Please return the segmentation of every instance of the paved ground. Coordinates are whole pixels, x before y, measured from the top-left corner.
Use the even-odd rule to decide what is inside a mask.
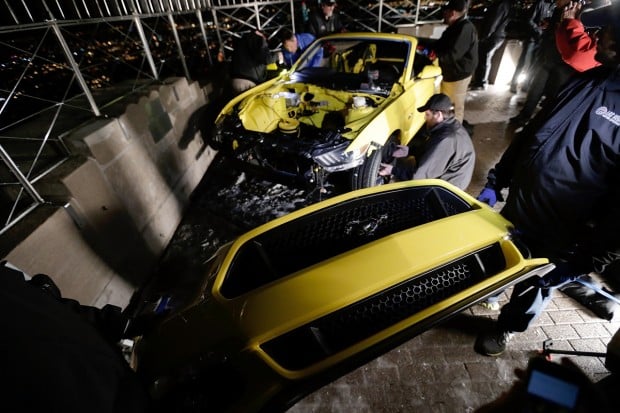
[[[611,337],[620,327],[620,317],[608,321],[598,318],[571,299],[558,292],[550,306],[532,329],[515,337],[504,354],[497,358],[480,356],[472,349],[476,334],[490,324],[499,314],[479,306],[468,309],[442,326],[434,328],[413,339],[392,351],[310,395],[289,409],[289,413],[326,412],[434,412],[472,412],[480,406],[494,399],[510,387],[515,378],[514,369],[525,367],[529,358],[541,351],[544,339],[552,339],[556,349],[595,352],[604,352]],[[472,194],[477,195],[484,184],[486,173],[499,158],[503,150],[512,138],[514,132],[508,125],[507,120],[518,112],[518,97],[507,90],[493,87],[485,92],[469,92],[465,118],[474,125],[474,141],[477,151],[477,164],[474,179],[468,190]],[[570,356],[595,382],[609,374],[601,357]],[[501,303],[508,300],[508,291],[502,294]],[[555,361],[562,356],[552,355]]]

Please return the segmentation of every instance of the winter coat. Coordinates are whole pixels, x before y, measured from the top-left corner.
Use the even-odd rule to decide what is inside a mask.
[[[492,4],[486,13],[482,23],[479,35],[479,42],[483,41],[491,43],[495,43],[506,38],[506,28],[511,17],[511,7],[514,1],[510,0],[499,0]]]
[[[447,181],[464,190],[468,187],[472,177],[475,163],[475,154],[472,140],[467,132],[456,118],[450,118],[436,125],[427,131],[429,135],[427,141],[416,155],[416,164],[415,168],[405,165],[395,165],[391,172],[397,180],[422,179],[438,178]]]
[[[309,33],[298,33],[294,35],[297,39],[298,44],[298,48],[296,52],[292,53],[282,49],[283,54],[284,62],[289,67],[293,65],[309,45],[315,40],[315,36]],[[311,66],[315,66],[319,64],[322,57],[322,51],[320,51],[320,56],[318,54],[314,56]]]
[[[254,32],[244,34],[241,38],[236,39],[233,53],[231,61],[231,77],[245,79],[252,81],[257,84],[263,82],[266,78],[266,65],[275,62],[275,56],[271,53],[265,38]]]
[[[509,187],[509,195],[502,213],[535,244],[536,254],[581,263],[585,270],[603,271],[607,264],[620,258],[620,151],[620,69],[601,66],[575,76],[566,86],[548,110],[541,111],[515,139],[490,174],[489,181],[495,189]]]
[[[478,63],[478,40],[476,28],[471,21],[463,17],[446,28],[439,39],[433,45],[433,49],[439,59],[439,65],[442,69],[443,81],[452,82],[462,80],[472,75],[475,70]]]
[[[326,19],[323,13],[318,10],[310,14],[307,24],[307,32],[317,37],[325,36],[329,34],[342,32],[345,28],[339,14],[335,13],[328,19]]]
[[[554,7],[555,7],[553,1],[545,0],[538,0],[529,10],[527,24],[530,39],[537,41],[541,38],[544,30],[541,23],[546,19],[550,19],[552,15]]]

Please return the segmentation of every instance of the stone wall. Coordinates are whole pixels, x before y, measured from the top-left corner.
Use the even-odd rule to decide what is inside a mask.
[[[137,102],[129,104],[118,117],[96,119],[68,133],[62,139],[72,154],[70,158],[34,186],[49,203],[38,208],[4,234],[0,249],[6,260],[28,274],[44,273],[50,275],[57,283],[65,297],[73,298],[84,304],[100,307],[108,303],[124,307],[134,291],[152,271],[179,224],[192,192],[199,183],[215,154],[205,143],[191,116],[207,104],[206,91],[195,82],[190,83],[184,78],[174,78],[148,90]]]

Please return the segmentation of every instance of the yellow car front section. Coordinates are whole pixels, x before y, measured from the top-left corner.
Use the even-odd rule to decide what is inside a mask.
[[[547,259],[526,259],[511,236],[512,225],[489,207],[440,179],[405,182],[358,190],[323,201],[279,218],[246,233],[219,251],[193,301],[169,317],[144,339],[137,352],[138,371],[158,383],[185,370],[179,366],[199,366],[212,375],[213,366],[224,366],[244,385],[242,395],[226,411],[257,411],[281,396],[286,403],[313,388],[320,380],[357,365],[432,327],[454,314],[544,269]]]

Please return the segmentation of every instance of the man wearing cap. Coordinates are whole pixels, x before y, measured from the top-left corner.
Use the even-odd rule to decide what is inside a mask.
[[[514,333],[525,331],[544,309],[554,290],[591,272],[604,274],[609,264],[620,261],[620,112],[620,24],[620,1],[614,1],[611,5],[582,13],[581,20],[586,27],[599,27],[596,58],[601,65],[574,76],[551,104],[534,118],[512,142],[496,166],[489,172],[487,184],[477,199],[493,205],[500,196],[500,189],[509,188],[508,198],[501,213],[514,224],[522,240],[534,256],[549,258],[557,267],[541,278],[534,277],[515,285],[509,302],[503,306],[494,329],[477,337],[475,348],[481,353],[493,356],[501,354]]]
[[[339,14],[334,12],[336,5],[336,0],[320,0],[319,8],[310,14],[306,31],[318,38],[330,34],[343,32],[345,29]]]
[[[450,0],[442,7],[444,21],[448,26],[433,46],[433,50],[438,58],[443,77],[440,91],[450,97],[455,107],[455,115],[458,121],[463,123],[465,102],[468,87],[478,63],[478,40],[476,28],[466,16],[468,5],[467,0]]]
[[[471,139],[467,132],[454,116],[454,107],[448,96],[442,93],[431,96],[424,106],[418,108],[418,112],[424,112],[426,127],[411,141],[412,147],[399,144],[391,154],[393,158],[404,158],[411,154],[407,159],[397,159],[396,165],[386,164],[381,164],[380,175],[385,176],[392,175],[395,180],[423,179],[434,178],[442,179],[464,190],[470,184],[475,162],[475,153]]]

